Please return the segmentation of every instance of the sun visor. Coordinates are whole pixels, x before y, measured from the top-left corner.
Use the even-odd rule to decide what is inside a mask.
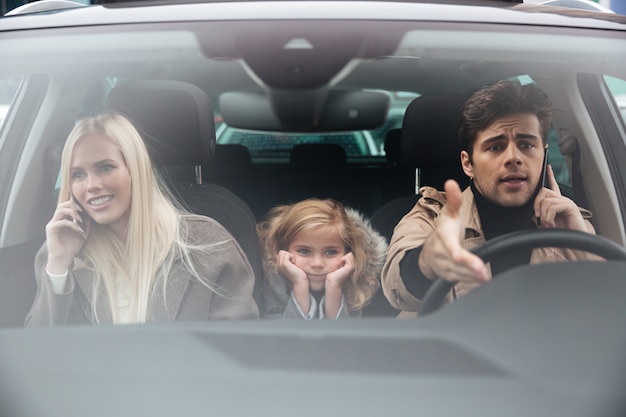
[[[275,92],[269,96],[259,92],[224,92],[219,98],[219,109],[224,122],[231,127],[243,129],[269,131],[299,131],[303,132],[326,131],[347,131],[373,129],[383,125],[391,102],[387,93],[373,91],[311,90],[296,92]]]

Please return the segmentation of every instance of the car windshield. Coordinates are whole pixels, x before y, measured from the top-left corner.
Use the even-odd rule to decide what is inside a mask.
[[[311,134],[295,132],[288,133],[255,131],[233,128],[228,126],[220,115],[216,115],[217,143],[226,144],[240,144],[246,146],[250,151],[251,156],[255,162],[270,161],[288,161],[291,150],[296,144],[315,143],[331,143],[339,145],[345,149],[347,157],[355,161],[367,157],[378,156],[382,159],[385,155],[385,139],[390,130],[401,129],[405,109],[411,101],[419,96],[419,94],[404,92],[386,92],[391,96],[393,101],[382,125],[373,129],[348,132],[327,132],[323,134]]]
[[[256,160],[267,158],[276,158],[288,160],[292,149],[296,145],[310,143],[331,143],[339,145],[345,149],[348,157],[356,157],[378,155],[380,151],[380,144],[378,149],[369,132],[331,133],[322,135],[316,134],[288,134],[276,132],[258,132],[230,129],[225,126],[220,135],[217,143],[230,144],[240,144],[246,146],[250,151],[252,157]]]
[[[383,415],[388,414],[610,416],[624,414],[625,365],[626,213],[626,20],[615,0],[599,2],[612,13],[517,1],[306,1],[78,2],[47,0],[22,8],[6,0],[0,22],[0,416],[141,415]]]

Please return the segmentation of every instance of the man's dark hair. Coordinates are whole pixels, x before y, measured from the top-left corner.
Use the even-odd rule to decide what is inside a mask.
[[[502,117],[516,113],[531,113],[536,115],[539,120],[542,140],[545,145],[552,120],[552,104],[544,91],[532,84],[522,85],[517,81],[503,80],[482,88],[471,96],[466,102],[461,110],[461,120],[459,132],[459,141],[461,149],[467,151],[471,158],[473,145],[479,132],[485,129],[494,121]]]

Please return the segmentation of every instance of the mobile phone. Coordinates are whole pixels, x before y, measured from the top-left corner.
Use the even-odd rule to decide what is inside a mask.
[[[537,187],[536,194],[540,191],[542,187],[547,187],[547,183],[546,178],[547,176],[546,171],[547,173],[548,155],[548,149],[546,145],[545,149],[544,156],[542,164],[542,168],[540,176],[540,180],[538,183]],[[538,225],[541,225],[541,219],[540,216],[537,220]]]
[[[83,239],[87,239],[87,234],[85,230],[84,229],[84,222],[80,221],[78,221],[74,218],[71,220],[81,228],[81,232],[80,233],[83,238]],[[81,208],[81,212],[83,216],[87,215],[84,210],[83,208],[77,200],[72,193],[70,193],[70,197],[72,201],[76,205]]]
[[[547,173],[546,175],[547,170],[548,158],[548,148],[546,147],[545,149],[540,178],[538,189],[539,191],[540,187],[548,187],[547,180],[546,181]]]

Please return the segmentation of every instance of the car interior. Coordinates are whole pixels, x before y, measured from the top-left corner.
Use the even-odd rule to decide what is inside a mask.
[[[37,29],[22,37],[17,33],[2,40],[1,57],[12,62],[11,70],[3,66],[0,77],[22,77],[2,132],[3,150],[14,150],[24,161],[3,163],[2,173],[16,176],[3,204],[2,258],[12,260],[3,285],[0,320],[7,326],[20,326],[35,291],[31,260],[43,241],[45,225],[54,209],[60,150],[67,135],[78,118],[109,108],[128,114],[142,128],[160,172],[181,204],[193,211],[215,217],[234,235],[248,256],[258,278],[262,265],[254,228],[271,207],[310,197],[332,197],[368,216],[379,232],[389,239],[398,220],[414,205],[422,185],[441,187],[446,178],[455,178],[463,187],[468,182],[459,165],[456,131],[460,105],[474,90],[500,79],[513,78],[536,83],[547,90],[554,104],[554,127],[550,142],[550,163],[562,173],[561,189],[580,205],[592,209],[598,234],[623,245],[626,241],[622,187],[604,160],[621,156],[604,154],[603,141],[612,139],[600,137],[583,106],[600,96],[597,64],[588,58],[622,46],[618,35],[598,46],[581,37],[575,43],[555,32],[543,50],[536,50],[534,28],[505,29],[495,24],[486,29],[470,23],[456,25],[374,21],[345,21],[338,25],[306,20],[297,21],[214,22],[208,26],[196,22],[151,24],[149,32],[140,24],[121,24],[110,30],[105,26],[85,26],[79,39],[63,29]],[[378,140],[379,153],[357,158],[346,146],[323,142],[290,144],[284,157],[260,158],[243,144],[220,143],[218,123],[247,132],[277,132],[300,135],[363,131],[369,132],[383,125],[402,91],[415,95],[393,110],[402,114],[401,125],[389,127]],[[604,63],[606,75],[625,78],[622,53]],[[562,76],[559,62],[569,59],[579,75]],[[397,313],[383,306],[372,309],[388,316]],[[55,46],[71,39],[71,46],[60,53]],[[473,31],[469,36],[459,36],[459,25]],[[110,14],[121,12],[112,6]]]
[[[508,1],[482,0],[471,6],[462,1],[326,2],[308,1],[254,2],[212,1],[206,4],[129,4],[105,0],[101,6],[80,7],[0,18],[0,168],[0,416],[141,415],[228,415],[316,416],[323,412],[340,415],[430,414],[434,416],[470,415],[622,416],[626,406],[623,393],[626,371],[623,363],[626,272],[626,79],[625,16]],[[149,149],[157,172],[178,204],[192,212],[213,217],[231,233],[246,254],[256,277],[254,297],[263,315],[262,257],[255,227],[273,207],[310,197],[333,198],[365,215],[375,229],[389,241],[399,220],[416,204],[423,186],[441,187],[448,178],[469,185],[459,161],[458,126],[460,107],[475,90],[504,78],[538,85],[550,96],[554,120],[548,138],[550,162],[562,193],[591,212],[597,237],[551,230],[505,236],[475,250],[485,262],[512,251],[566,245],[603,255],[606,262],[553,263],[515,267],[446,306],[443,299],[450,289],[439,279],[431,286],[419,314],[404,319],[379,290],[360,320],[247,320],[23,329],[36,292],[33,261],[46,236],[45,228],[58,203],[61,152],[68,134],[80,119],[109,109],[125,114],[137,125]]]

